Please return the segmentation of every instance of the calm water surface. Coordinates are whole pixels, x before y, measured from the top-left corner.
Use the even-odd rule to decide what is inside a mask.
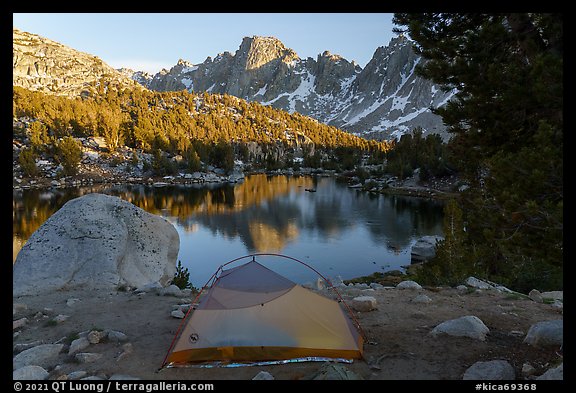
[[[300,177],[253,175],[238,184],[152,187],[140,185],[113,185],[50,190],[23,190],[13,192],[13,260],[25,241],[44,221],[67,201],[88,193],[95,192],[118,196],[151,213],[163,216],[174,225],[180,236],[179,258],[191,274],[190,279],[194,286],[201,287],[219,266],[235,258],[254,253],[280,253],[300,260],[310,265],[327,277],[347,279],[380,271],[399,269],[410,263],[410,249],[418,237],[425,235],[442,235],[443,206],[441,202],[411,197],[378,195],[351,189],[333,178],[304,176]],[[298,283],[316,280],[316,274],[301,265],[282,258],[258,257],[258,261]],[[316,189],[312,193],[305,189]]]

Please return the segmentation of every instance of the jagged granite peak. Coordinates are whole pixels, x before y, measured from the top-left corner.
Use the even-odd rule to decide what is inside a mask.
[[[36,90],[51,94],[74,96],[90,91],[96,87],[100,80],[105,79],[107,83],[118,88],[143,88],[140,84],[108,65],[96,56],[76,50],[44,37],[13,28],[13,86],[19,86],[32,90]]]
[[[267,37],[254,36],[250,37],[244,37],[240,46],[235,55],[236,60],[239,65],[243,65],[245,70],[251,70],[260,68],[272,62],[280,60],[288,64],[299,59],[297,55],[292,49],[286,48],[281,41],[274,37]]]
[[[315,92],[320,95],[330,94],[335,95],[339,94],[342,88],[341,81],[351,77],[363,69],[356,64],[349,62],[340,55],[330,53],[329,51],[324,51],[321,55],[319,54],[315,63],[312,68],[312,72],[315,77]]]
[[[422,127],[424,131],[438,133],[447,138],[446,128],[439,116],[432,114],[430,108],[445,104],[452,95],[443,91],[431,82],[419,77],[415,72],[416,66],[424,60],[412,50],[413,42],[403,35],[392,38],[388,45],[377,48],[372,58],[364,69],[357,64],[327,50],[315,57],[303,59],[275,37],[244,37],[240,46],[233,55],[228,52],[219,55],[213,60],[209,57],[199,65],[172,68],[169,72],[158,73],[148,87],[153,90],[164,91],[186,89],[192,91],[228,94],[251,101],[255,101],[291,112],[297,112],[360,135],[380,139],[396,138],[418,126]]]

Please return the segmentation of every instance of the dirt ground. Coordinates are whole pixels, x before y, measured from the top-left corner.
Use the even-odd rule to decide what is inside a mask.
[[[357,314],[368,341],[364,346],[365,359],[344,365],[364,379],[409,380],[461,380],[466,369],[477,361],[503,359],[512,363],[518,380],[527,379],[521,372],[524,363],[530,363],[536,370],[533,375],[540,375],[550,367],[562,361],[560,348],[535,348],[522,342],[525,335],[532,324],[543,320],[563,319],[562,310],[549,304],[542,304],[512,295],[489,290],[460,292],[452,288],[429,288],[418,291],[392,288],[384,288],[370,293],[378,302],[377,310]],[[18,329],[12,344],[61,342],[67,345],[61,353],[58,370],[48,369],[51,380],[73,371],[84,370],[91,376],[106,378],[119,374],[150,380],[251,380],[259,371],[267,371],[278,380],[308,379],[320,369],[322,362],[309,362],[280,365],[227,368],[169,368],[158,371],[176,332],[182,320],[171,317],[172,306],[182,303],[178,298],[150,293],[61,291],[49,295],[14,298],[14,303],[24,303],[28,308],[15,314],[13,320],[25,317],[29,320],[23,328]],[[78,333],[94,329],[109,329],[125,332],[132,347],[130,354],[119,357],[124,351],[123,344],[106,341],[92,345],[83,351],[104,354],[98,362],[80,364],[69,355],[67,346]],[[466,315],[476,315],[491,330],[484,342],[468,338],[444,336],[433,337],[429,333],[439,323]],[[429,303],[418,303],[412,301],[421,292],[433,300]],[[49,322],[59,314],[69,315],[68,319],[60,323]],[[342,295],[347,300],[360,293],[356,290]],[[81,299],[73,304],[67,306],[67,299]]]

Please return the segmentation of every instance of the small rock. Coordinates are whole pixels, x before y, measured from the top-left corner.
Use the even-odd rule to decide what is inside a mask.
[[[438,325],[429,333],[434,336],[441,334],[446,334],[452,336],[462,336],[485,341],[486,336],[489,332],[489,330],[479,318],[475,316],[466,316],[455,319],[446,321]]]
[[[135,292],[138,293],[149,293],[147,292],[155,293],[159,293],[163,288],[161,284],[157,281],[156,282],[152,282],[138,288]]]
[[[370,287],[375,290],[383,289],[384,287],[384,286],[378,283],[372,283],[371,282]]]
[[[463,376],[463,380],[515,380],[515,373],[514,369],[510,364],[510,363],[504,360],[493,360],[491,361],[480,361],[475,363],[467,369]]]
[[[21,352],[25,350],[39,345],[43,343],[42,342],[38,340],[33,342],[27,343],[18,343],[14,344],[13,349],[13,353],[15,354]]]
[[[550,369],[540,376],[535,379],[539,380],[563,380],[563,364],[562,362],[559,366]]]
[[[97,344],[107,335],[102,331],[93,330],[88,333],[87,338],[90,344]]]
[[[271,373],[265,371],[261,371],[252,378],[252,380],[273,380],[275,379]]]
[[[179,287],[173,284],[165,288],[160,289],[158,292],[159,295],[164,296],[184,297]]]
[[[455,288],[459,291],[458,292],[464,293],[468,291],[468,287],[464,285],[459,285]]]
[[[33,365],[29,365],[17,369],[13,371],[13,380],[45,380],[48,378],[49,374],[45,369],[39,366]]]
[[[13,330],[19,329],[25,326],[28,321],[28,319],[24,317],[25,318],[23,318],[16,320],[13,321]]]
[[[411,301],[415,303],[428,303],[432,302],[432,299],[426,295],[425,294],[421,294],[412,299]]]
[[[186,289],[181,290],[182,296],[187,297],[189,298],[192,294],[192,289],[188,288],[184,288]],[[190,301],[191,303],[191,300]]]
[[[551,305],[552,307],[560,309],[563,309],[563,301],[557,300],[555,299]]]
[[[528,296],[530,299],[538,303],[543,303],[544,301],[542,296],[540,292],[536,289],[532,289],[529,293]]]
[[[560,346],[563,344],[563,320],[551,320],[549,321],[544,321],[533,324],[530,328],[523,342],[535,346],[551,346],[555,345]]]
[[[89,374],[85,371],[81,370],[77,371],[75,371],[68,374],[67,376],[68,380],[78,380],[83,378],[87,376]]]
[[[59,314],[52,320],[57,323],[59,323],[58,324],[63,322],[67,320],[69,317],[68,315]]]
[[[83,353],[78,353],[75,355],[75,359],[80,363],[90,363],[95,362],[101,359],[103,355],[99,353],[95,353],[81,352]]]
[[[488,283],[484,281],[471,276],[466,279],[465,284],[471,287],[479,289],[491,289],[494,287]]]
[[[116,342],[123,342],[128,340],[128,339],[127,335],[119,331],[109,330],[107,333],[107,337],[109,341]]]
[[[395,287],[398,289],[408,289],[419,290],[423,288],[419,285],[419,284],[414,281],[408,280],[406,280],[401,282]]]
[[[360,296],[352,299],[351,304],[350,304],[353,309],[357,311],[366,312],[376,309],[377,303],[376,299],[374,297],[370,296]]]
[[[83,350],[87,348],[90,344],[89,340],[85,337],[81,337],[71,342],[69,350],[67,354],[72,355]]]
[[[536,370],[530,363],[524,363],[521,371],[523,376],[528,377],[526,376],[530,376],[534,374]]]
[[[563,301],[563,291],[547,291],[549,292],[545,292],[541,293],[542,298],[545,299],[552,299],[556,300]]]
[[[179,309],[171,312],[171,316],[178,319],[183,319],[185,316],[185,314]]]

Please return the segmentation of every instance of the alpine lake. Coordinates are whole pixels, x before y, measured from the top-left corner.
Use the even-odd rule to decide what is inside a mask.
[[[421,235],[443,235],[443,202],[424,198],[371,193],[351,188],[337,178],[317,176],[294,176],[257,174],[248,176],[240,183],[177,185],[156,186],[150,185],[97,185],[89,187],[13,190],[13,261],[28,237],[46,220],[69,200],[93,192],[117,196],[149,212],[166,218],[177,230],[180,237],[179,259],[190,272],[190,281],[196,288],[201,288],[220,266],[239,257],[255,254],[282,254],[308,264],[329,279],[348,279],[391,270],[402,270],[411,263],[410,249]],[[315,281],[318,276],[314,271],[289,259],[263,255],[258,255],[255,260],[299,284]]]

